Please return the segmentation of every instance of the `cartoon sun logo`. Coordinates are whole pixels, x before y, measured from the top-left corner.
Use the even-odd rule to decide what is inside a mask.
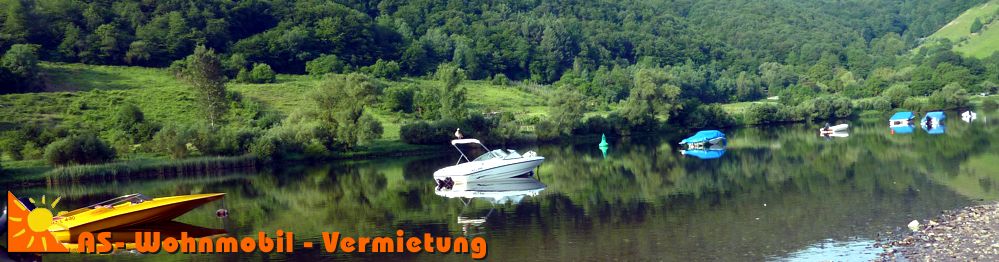
[[[45,196],[41,196],[41,201],[36,202],[33,198],[29,198],[30,203],[39,207],[30,210],[10,192],[8,192],[8,252],[69,252],[61,243],[59,243],[48,229],[53,224],[53,214],[49,208],[55,208],[61,198],[57,198],[46,208],[46,200]]]

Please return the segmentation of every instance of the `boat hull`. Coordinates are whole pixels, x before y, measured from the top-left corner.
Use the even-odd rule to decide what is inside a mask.
[[[76,239],[82,232],[99,232],[119,228],[123,228],[151,223],[169,221],[205,204],[222,198],[225,194],[201,194],[159,198],[136,204],[127,203],[110,208],[98,208],[71,216],[61,218],[57,220],[49,227],[49,231],[55,234],[65,235],[70,239]]]
[[[471,162],[445,168],[439,170],[434,173],[434,179],[445,179],[449,178],[455,183],[465,183],[471,181],[484,181],[510,178],[519,176],[530,172],[544,161],[544,157],[530,157],[532,158],[517,159],[517,161],[490,161],[490,163],[483,163]]]

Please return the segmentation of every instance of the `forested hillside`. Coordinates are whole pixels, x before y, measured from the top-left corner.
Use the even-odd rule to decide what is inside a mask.
[[[121,65],[164,66],[191,53],[199,43],[233,57],[236,64],[266,63],[280,73],[305,73],[307,62],[331,54],[351,68],[373,65],[378,59],[397,62],[406,75],[425,75],[441,62],[456,62],[475,80],[502,73],[514,79],[532,79],[546,84],[558,80],[563,72],[575,67],[595,70],[602,66],[626,66],[641,61],[657,65],[673,65],[687,62],[722,69],[755,72],[763,62],[775,62],[794,66],[815,64],[825,54],[833,55],[864,77],[881,58],[914,46],[917,38],[924,37],[981,0],[946,2],[926,0],[900,2],[892,1],[662,1],[289,1],[50,1],[4,0],[3,25],[0,48],[5,49],[16,43],[40,44],[43,60]]]
[[[964,57],[946,45],[920,46],[928,36],[968,9],[984,4],[985,0],[933,1],[848,0],[844,1],[660,0],[643,1],[391,0],[372,1],[330,0],[162,1],[0,0],[0,94],[27,93],[0,97],[0,112],[20,117],[0,127],[8,158],[39,158],[53,147],[110,140],[119,154],[147,153],[185,157],[191,144],[195,155],[280,155],[285,153],[323,156],[350,151],[383,135],[412,144],[437,144],[458,126],[504,142],[527,133],[539,139],[598,133],[624,135],[673,128],[680,129],[845,118],[861,110],[923,110],[967,107],[969,94],[994,93],[999,87],[999,54]],[[165,70],[91,68],[87,65],[104,65],[169,68]],[[519,107],[502,109],[483,101],[499,101]],[[40,101],[60,101],[58,105],[45,105]],[[193,112],[201,114],[198,121],[190,120]]]

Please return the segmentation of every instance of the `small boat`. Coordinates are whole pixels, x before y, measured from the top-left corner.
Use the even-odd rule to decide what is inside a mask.
[[[846,124],[839,124],[841,125],[829,126],[818,129],[821,134],[830,134],[832,133],[846,131],[850,125]]]
[[[701,149],[717,145],[724,146],[728,143],[724,133],[717,130],[704,130],[696,133],[694,135],[682,140],[679,144],[685,146],[689,149]]]
[[[897,112],[890,117],[889,122],[889,127],[895,127],[908,126],[912,124],[912,122],[915,118],[915,114],[912,112]]]
[[[933,134],[933,135],[945,133],[945,127],[943,123],[946,117],[945,113],[940,111],[935,111],[933,112],[929,112],[921,119],[920,124],[923,129],[927,131],[928,134]]]
[[[165,222],[169,221],[207,203],[223,198],[225,193],[215,193],[153,198],[140,194],[126,195],[75,210],[60,214],[53,218],[53,222],[47,229],[55,235],[61,235],[70,239],[76,239],[81,232],[98,232],[111,229],[124,228],[152,223]]]
[[[911,134],[914,130],[913,121],[915,117],[914,113],[906,111],[907,112],[898,112],[892,115],[889,120],[889,127],[892,134]]]
[[[966,111],[961,114],[961,116],[962,120],[966,122],[970,123],[977,119],[977,113],[976,113],[972,111]]]
[[[477,139],[458,139],[451,142],[454,147],[458,150],[461,156],[455,165],[442,168],[434,172],[434,177],[439,186],[452,186],[456,183],[466,183],[471,181],[492,180],[508,178],[531,174],[535,168],[543,162],[545,158],[537,155],[534,151],[529,151],[522,155],[514,150],[504,149],[490,150]],[[471,144],[478,145],[487,152],[472,160],[465,154],[458,145],[464,144]]]

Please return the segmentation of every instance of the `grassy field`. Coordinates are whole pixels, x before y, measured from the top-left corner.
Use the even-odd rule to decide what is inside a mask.
[[[925,45],[934,45],[938,39],[949,39],[955,43],[954,50],[965,55],[979,58],[988,57],[999,48],[999,23],[993,22],[984,26],[981,32],[973,34],[970,31],[971,26],[977,17],[984,23],[988,22],[990,17],[996,16],[999,12],[999,0],[994,0],[976,7],[971,8],[927,38]]]
[[[57,123],[73,129],[109,130],[111,121],[120,106],[133,103],[144,112],[147,120],[165,125],[194,123],[203,118],[197,109],[196,95],[189,86],[173,77],[166,69],[116,66],[102,66],[41,62],[40,66],[46,79],[46,92],[0,95],[0,131],[11,130],[30,122],[42,122]],[[305,75],[278,75],[276,84],[253,84],[229,83],[227,89],[238,93],[245,99],[260,105],[262,111],[275,112],[283,116],[287,116],[298,110],[314,107],[308,96],[324,82],[324,78]],[[545,115],[548,111],[545,98],[516,86],[496,86],[484,81],[466,81],[461,84],[468,89],[469,107],[476,112],[512,111],[520,118]],[[382,138],[367,145],[362,151],[345,153],[341,157],[361,157],[379,155],[395,155],[429,150],[434,147],[419,146],[406,144],[399,140],[400,127],[415,117],[372,106],[367,110],[383,123],[384,133]],[[39,173],[31,170],[46,166],[43,160],[12,161],[8,156],[0,155],[6,168],[31,173]],[[432,80],[407,78],[400,81],[385,82],[389,85],[405,85],[429,86],[441,84]],[[165,156],[142,154],[119,157],[140,161],[170,161]]]
[[[118,106],[129,103],[137,105],[146,115],[149,120],[165,124],[187,123],[200,117],[196,110],[195,95],[187,85],[177,80],[165,69],[133,67],[48,63],[42,62],[41,66],[48,79],[47,92],[4,95],[0,97],[0,115],[6,116],[0,120],[0,130],[5,130],[30,121],[43,121],[60,122],[84,128],[105,129],[94,125],[110,119]],[[318,77],[303,75],[279,75],[277,84],[251,84],[229,83],[228,89],[263,104],[265,110],[272,110],[286,116],[299,109],[313,106],[307,95],[324,82]],[[519,116],[546,115],[545,99],[511,86],[495,86],[482,81],[465,81],[462,85],[469,90],[468,101],[474,111],[485,112],[511,110]],[[383,140],[390,141],[398,140],[400,127],[409,117],[401,114],[372,107],[368,110],[383,123],[385,130]],[[389,85],[415,84],[419,86],[438,85],[437,81],[418,79],[405,79],[398,82],[388,82]]]
[[[321,78],[305,75],[278,75],[278,83],[268,84],[245,84],[233,83],[229,85],[229,90],[237,91],[247,97],[264,102],[268,107],[287,115],[299,108],[313,106],[307,95],[324,82]],[[492,85],[484,81],[466,81],[461,84],[470,91],[468,96],[469,106],[475,112],[486,112],[511,111],[519,117],[545,115],[548,109],[545,99],[512,86],[500,86]],[[399,113],[386,111],[372,106],[368,111],[382,122],[385,132],[383,136],[383,140],[398,140],[400,126],[413,118]],[[437,81],[421,79],[404,79],[397,82],[388,82],[388,85],[408,85],[427,86],[440,85]]]

